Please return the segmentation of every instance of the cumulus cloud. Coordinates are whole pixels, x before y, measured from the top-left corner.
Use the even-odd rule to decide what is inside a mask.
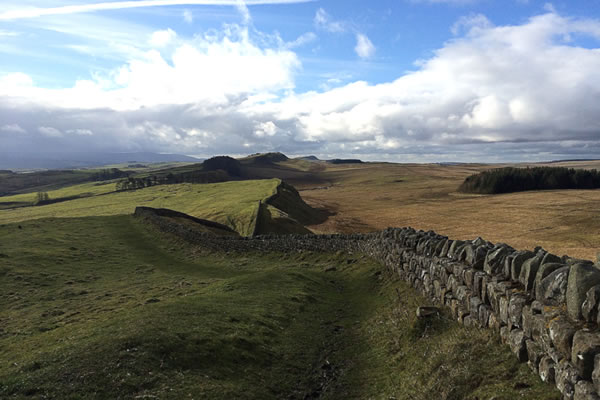
[[[156,31],[150,36],[149,42],[152,46],[157,47],[163,47],[171,43],[175,39],[177,35],[172,29],[168,28],[169,29]]]
[[[63,135],[61,131],[53,127],[45,127],[43,126],[38,128],[39,134],[40,132],[43,136],[57,138],[62,137]]]
[[[15,74],[0,77],[0,120],[18,125],[24,132],[18,135],[0,135],[0,147],[5,149],[46,148],[66,148],[132,151],[144,150],[203,155],[279,150],[293,154],[354,155],[366,158],[418,161],[490,161],[597,156],[600,146],[600,51],[575,45],[568,38],[575,35],[600,40],[600,20],[567,18],[553,12],[531,18],[521,25],[495,26],[478,17],[462,22],[456,36],[427,59],[417,62],[415,69],[390,82],[375,84],[358,81],[322,91],[294,92],[295,73],[301,67],[298,57],[285,43],[266,45],[253,40],[246,27],[231,28],[211,37],[200,36],[191,41],[181,41],[167,56],[151,51],[127,63],[107,77],[109,82],[79,81],[70,89],[41,89],[27,75]],[[92,134],[78,133],[88,129]]]
[[[360,33],[356,33],[356,39],[357,43],[355,47],[355,51],[359,57],[363,59],[367,59],[373,56],[376,50],[374,45],[366,35]]]
[[[197,103],[203,106],[228,103],[251,93],[264,93],[294,88],[294,75],[300,64],[297,55],[287,48],[262,48],[250,40],[247,28],[231,26],[219,35],[199,37],[175,47],[167,57],[155,50],[145,52],[105,77],[98,77],[94,80],[78,80],[73,87],[61,89],[46,89],[35,86],[31,77],[21,73],[6,75],[0,79],[0,96],[67,108],[81,108],[90,109],[106,107],[119,110],[133,109],[166,104],[178,104]],[[167,36],[174,37],[175,33],[166,32]]]

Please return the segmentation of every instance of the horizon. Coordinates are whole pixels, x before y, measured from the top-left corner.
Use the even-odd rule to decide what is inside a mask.
[[[296,0],[193,0],[95,1],[55,0],[10,1],[0,6],[0,52],[5,61],[0,68],[0,150],[2,154],[109,153],[153,152],[206,158],[218,154],[240,155],[259,152],[316,155],[320,158],[356,158],[366,161],[413,163],[497,163],[595,159],[600,149],[600,10],[599,0],[545,3],[528,0],[510,0],[510,5],[489,0],[419,0],[385,1],[365,6],[359,2]]]

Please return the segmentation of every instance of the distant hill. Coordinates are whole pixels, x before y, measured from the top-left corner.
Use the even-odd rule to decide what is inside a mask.
[[[198,162],[202,160],[193,157],[176,154],[163,154],[147,152],[121,153],[89,152],[63,153],[4,153],[0,152],[0,169],[69,169],[90,167],[124,163],[148,163],[171,162]]]
[[[0,171],[0,196],[4,196],[14,194],[53,190],[68,186],[89,182],[97,182],[118,179],[126,177],[130,174],[115,168],[110,169],[86,170],[55,170],[41,171],[26,173],[15,173],[11,171]]]
[[[244,158],[239,159],[240,162],[244,164],[268,164],[286,161],[290,159],[284,154],[279,152],[271,152],[269,153],[261,153],[253,154]]]
[[[312,161],[321,161],[320,159],[313,155],[308,155],[310,156],[299,157],[295,158],[299,160]]]
[[[327,160],[328,163],[335,164],[346,164],[363,163],[363,161],[359,159],[330,159],[332,160]]]

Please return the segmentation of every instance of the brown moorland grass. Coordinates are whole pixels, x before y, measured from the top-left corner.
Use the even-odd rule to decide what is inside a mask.
[[[530,249],[540,245],[552,253],[595,260],[600,246],[600,190],[568,190],[536,191],[494,195],[479,195],[459,193],[457,188],[467,176],[487,169],[506,166],[500,165],[466,164],[457,165],[365,163],[361,164],[330,166],[315,175],[318,186],[305,182],[291,182],[298,187],[302,196],[310,205],[327,209],[335,214],[322,224],[310,226],[313,231],[321,233],[344,232],[366,232],[392,226],[411,226],[417,229],[432,230],[455,239],[473,239],[479,236],[494,242],[503,242],[519,249]],[[517,164],[512,166],[542,165],[565,166],[572,168],[600,168],[600,161],[572,162],[544,164]]]

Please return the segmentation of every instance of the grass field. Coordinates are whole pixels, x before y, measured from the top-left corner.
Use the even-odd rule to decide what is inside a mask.
[[[86,195],[97,195],[109,193],[115,191],[115,182],[91,182],[73,185],[53,190],[46,191],[51,199],[56,199],[75,196]],[[12,202],[33,203],[37,196],[37,192],[35,193],[26,193],[8,196],[4,196],[0,197],[0,204]]]
[[[365,232],[393,226],[398,227],[411,226],[417,229],[432,230],[455,239],[473,239],[479,236],[495,242],[504,242],[520,249],[531,249],[539,245],[559,255],[563,254],[595,260],[600,246],[600,190],[565,190],[526,192],[497,195],[477,195],[458,193],[457,188],[467,176],[491,167],[473,164],[448,166],[433,164],[428,165],[410,164],[369,164],[329,166],[323,171],[316,173],[314,183],[301,180],[293,181],[303,197],[311,206],[324,208],[336,214],[321,224],[309,226],[315,232]],[[579,168],[600,168],[600,162],[567,162],[565,166]],[[554,167],[563,163],[552,163]]]
[[[299,399],[315,398],[330,399],[468,399],[485,398],[506,399],[560,399],[554,387],[542,383],[488,332],[464,328],[445,318],[426,328],[415,320],[414,308],[427,302],[401,282],[393,282],[380,272],[382,267],[359,255],[297,253],[279,254],[240,254],[206,253],[160,233],[131,216],[108,216],[100,217],[41,219],[0,225],[0,399],[43,398],[72,399],[122,398]]]
[[[114,184],[97,186],[97,195],[44,206],[26,207],[8,210],[0,210],[0,219],[2,223],[16,222],[49,217],[62,217],[105,216],[109,215],[132,214],[136,206],[146,206],[158,208],[170,208],[196,217],[208,219],[227,225],[243,235],[252,234],[259,200],[264,200],[273,194],[281,181],[277,179],[253,181],[229,182],[214,184],[180,184],[156,186],[137,190],[102,194],[103,190],[114,189]],[[51,198],[71,193],[86,193],[95,189],[89,183],[59,190],[49,193]],[[8,201],[15,201],[16,196],[11,196]],[[0,198],[1,203],[7,198]]]

